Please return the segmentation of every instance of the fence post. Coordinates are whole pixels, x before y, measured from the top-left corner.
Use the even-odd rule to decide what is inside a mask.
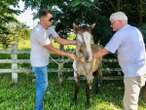
[[[18,81],[18,77],[17,68],[18,70],[17,61],[17,44],[15,43],[13,44],[12,45],[12,51],[11,56],[12,62],[11,66],[12,72],[12,81],[13,83],[17,83]]]
[[[62,84],[63,80],[63,73],[62,70],[63,72],[63,67],[64,63],[58,63],[58,75],[59,83]]]

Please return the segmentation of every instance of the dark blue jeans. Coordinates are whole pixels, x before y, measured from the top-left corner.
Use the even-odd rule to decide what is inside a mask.
[[[32,71],[35,73],[36,79],[36,90],[35,105],[35,110],[43,110],[43,100],[44,94],[46,90],[48,87],[48,75],[47,66],[43,66],[45,67],[32,67]]]

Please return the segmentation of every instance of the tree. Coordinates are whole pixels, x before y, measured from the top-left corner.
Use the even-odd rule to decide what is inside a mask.
[[[60,21],[62,25],[62,29],[67,28],[71,28],[74,21],[80,22],[82,20],[86,21],[87,23],[91,23],[96,22],[96,20],[98,16],[99,11],[101,11],[99,7],[100,3],[99,0],[24,0],[26,8],[31,7],[32,9],[36,9],[39,13],[39,10],[43,8],[47,8],[51,10],[53,10],[52,11],[54,15],[54,19],[55,17],[56,21]],[[57,10],[56,8],[60,9],[62,11]]]
[[[25,1],[26,8],[29,7],[30,7],[33,9],[37,9],[38,11],[43,8],[54,9],[51,7],[57,6],[61,11],[62,12],[57,11],[53,11],[56,19],[57,20],[59,19],[63,25],[61,26],[64,28],[69,28],[71,27],[73,22],[83,20],[83,18],[86,22],[91,23],[95,22],[97,23],[96,27],[94,31],[94,35],[98,37],[95,37],[95,41],[102,40],[103,40],[104,44],[109,38],[109,36],[111,36],[110,24],[109,19],[110,14],[116,11],[123,11],[128,15],[129,23],[135,25],[141,25],[145,23],[146,21],[146,0],[22,0]]]
[[[11,7],[12,5],[15,6],[18,4],[18,0],[1,0],[0,3],[1,4],[0,11],[0,33],[8,33],[9,32],[7,26],[8,23],[13,22],[17,22],[16,17],[15,19],[14,14],[18,14],[20,11],[12,9]]]
[[[7,48],[9,44],[10,40],[9,35],[11,32],[9,26],[10,23],[18,23],[18,22],[15,17],[15,14],[19,14],[20,12],[20,10],[17,10],[12,7],[18,6],[17,5],[19,1],[20,0],[1,0],[0,3],[1,4],[0,11],[0,42],[3,44],[4,48]]]

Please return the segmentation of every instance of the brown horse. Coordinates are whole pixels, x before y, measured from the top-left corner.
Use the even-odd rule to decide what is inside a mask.
[[[92,83],[94,78],[93,73],[97,71],[99,69],[102,59],[103,58],[100,58],[96,59],[92,57],[92,55],[93,53],[98,51],[101,47],[100,45],[95,45],[93,41],[93,36],[91,34],[91,30],[95,25],[94,23],[92,26],[88,25],[79,25],[79,26],[74,24],[74,28],[77,36],[77,42],[76,54],[80,61],[74,61],[73,66],[74,71],[75,87],[74,100],[76,104],[77,102],[77,95],[79,91],[80,77],[81,75],[85,77],[86,81],[86,98],[87,96],[86,105],[89,106],[90,104],[90,91],[92,87]]]

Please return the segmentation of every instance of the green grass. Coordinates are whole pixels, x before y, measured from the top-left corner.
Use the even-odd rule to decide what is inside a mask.
[[[34,78],[33,74],[19,74],[19,80],[17,84],[12,84],[10,74],[6,74],[4,75],[0,75],[0,110],[32,110],[34,109],[35,95],[35,82],[31,80],[35,79]],[[85,99],[86,101],[85,93],[85,82],[81,80],[81,86],[80,91],[78,95],[78,104],[76,105],[70,106],[71,99],[73,96],[74,85],[74,81],[65,80],[62,86],[60,85],[59,84],[56,73],[49,73],[49,88],[50,94],[45,94],[44,103],[44,110],[85,110]],[[100,88],[100,92],[96,95],[93,91],[91,97],[91,106],[90,110],[114,110],[114,108],[118,110],[122,110],[122,102],[123,88],[122,81],[103,81]],[[141,97],[140,100],[140,109],[138,110],[146,110],[146,102],[145,104]]]

